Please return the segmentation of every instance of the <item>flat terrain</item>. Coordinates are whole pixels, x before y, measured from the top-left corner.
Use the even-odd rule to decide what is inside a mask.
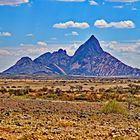
[[[17,80],[11,79],[0,79],[0,87],[3,86],[11,86],[9,87],[15,86],[20,88],[22,87],[29,86],[34,89],[38,89],[42,88],[46,86],[49,88],[53,87],[55,88],[59,87],[60,88],[64,91],[66,91],[70,89],[70,86],[82,85],[84,90],[90,90],[90,87],[94,86],[96,89],[103,88],[108,89],[106,88],[114,87],[118,86],[127,87],[128,84],[132,84],[137,83],[135,84],[140,85],[140,79],[117,79],[113,78],[115,79],[87,79],[69,80],[40,80],[22,79]]]
[[[3,140],[106,140],[140,140],[140,101],[139,94],[140,96],[139,87],[134,93],[132,97],[131,92],[130,87],[135,89],[135,85],[139,86],[140,82],[137,78],[136,80],[121,79],[113,80],[115,79],[104,80],[87,79],[85,80],[0,80],[1,93],[0,94],[0,139]],[[117,112],[112,106],[113,111],[108,112],[102,111],[106,104],[110,100],[115,100],[124,108],[127,113],[121,112],[122,111]],[[128,104],[131,98],[131,106],[128,110]]]

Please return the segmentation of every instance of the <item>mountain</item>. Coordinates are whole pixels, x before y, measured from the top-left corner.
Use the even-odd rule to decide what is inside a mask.
[[[69,56],[68,55],[66,51],[66,50],[59,49],[58,51],[52,53],[48,52],[35,59],[34,61],[36,64],[40,64],[48,67],[60,74],[68,75],[66,73],[67,70],[68,72],[68,65],[70,61],[71,57]]]
[[[117,76],[140,75],[140,70],[138,69],[136,69],[126,65],[108,53],[104,51],[103,50],[100,45],[98,40],[92,35],[88,41],[87,41],[82,45],[78,48],[71,60],[70,70],[70,74],[75,75],[101,76]]]
[[[65,71],[66,71],[68,67],[67,66],[69,62],[71,57],[66,54],[68,53],[64,50],[61,49],[56,52],[51,53],[49,52],[46,53],[42,55],[34,60],[30,60],[32,59],[28,57],[24,57],[19,60],[15,65],[11,67],[7,70],[2,73],[7,74],[54,74],[67,75]]]
[[[52,53],[48,52],[40,56],[34,60],[28,57],[24,57],[19,60],[16,64],[7,70],[2,73],[5,74],[46,74],[69,75],[90,76],[140,76],[140,69],[133,68],[123,63],[119,60],[103,50],[100,45],[99,41],[97,40],[95,36],[92,35],[86,42],[79,47],[73,56],[69,56],[66,51],[67,50],[59,49],[59,50]]]
[[[84,43],[84,44],[79,47],[72,58],[71,63],[75,63],[77,60],[80,64],[81,60],[82,60],[86,58],[87,57],[91,57],[100,55],[104,52],[102,48],[101,48],[99,43],[97,39],[92,35],[89,39],[89,40]]]
[[[28,57],[24,57],[20,59],[16,64],[5,71],[2,73],[9,74],[29,74],[38,73],[42,71],[43,72],[45,72],[49,74],[49,73],[53,73],[50,69],[45,66],[41,65],[38,64],[33,61],[32,60],[32,59]]]

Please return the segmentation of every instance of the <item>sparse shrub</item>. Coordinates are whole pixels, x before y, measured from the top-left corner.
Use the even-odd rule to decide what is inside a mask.
[[[87,98],[85,94],[81,94],[77,96],[76,95],[75,100],[87,100]]]
[[[131,108],[131,107],[135,99],[133,95],[129,95],[127,99],[128,106],[127,107],[130,112]]]
[[[110,93],[106,93],[106,92],[101,95],[101,100],[109,100],[110,98]]]
[[[87,97],[87,100],[91,102],[97,101],[97,94],[95,93],[91,93],[93,94],[89,94]]]
[[[140,86],[139,85],[129,84],[128,87],[128,91],[133,95],[134,95],[140,91]]]
[[[54,86],[51,86],[52,89],[54,89]],[[54,84],[53,83],[53,85],[54,85]]]
[[[105,89],[103,88],[99,88],[99,92],[102,93],[106,92],[105,91]]]
[[[109,101],[103,106],[102,111],[102,112],[107,114],[110,113],[117,113],[125,115],[127,115],[127,111],[126,110],[121,103],[120,103],[115,100],[111,100]]]
[[[96,87],[91,86],[93,87],[90,87],[90,90],[93,92],[95,88]]]
[[[74,86],[70,86],[70,91],[73,92],[75,88]]]
[[[73,95],[69,95],[65,94],[61,96],[60,99],[66,101],[74,101],[75,100],[75,96]]]
[[[106,93],[110,93],[114,92],[114,89],[113,88],[109,88],[105,90]]]
[[[15,90],[14,96],[15,95],[16,96],[20,96],[24,95],[24,92],[21,90]]]
[[[10,86],[6,86],[6,88],[10,88]]]
[[[81,85],[78,85],[74,88],[76,88],[78,92],[81,92],[83,88]]]
[[[7,89],[6,88],[2,86],[0,90],[0,91],[2,94],[7,93]]]
[[[6,140],[6,139],[1,137],[0,140]]]
[[[114,87],[116,93],[123,94],[125,93],[125,91],[123,87],[121,86],[118,86]]]
[[[10,95],[10,96],[14,94],[16,92],[12,89],[9,89],[8,91]]]
[[[11,88],[16,88],[16,86],[12,86]]]
[[[48,98],[56,99],[57,97],[57,95],[53,93],[52,94],[50,93],[45,96]]]
[[[59,96],[63,94],[62,90],[60,88],[56,88],[55,93],[56,94]]]
[[[42,95],[44,94],[39,92],[34,95],[38,98],[44,96]]]
[[[55,93],[53,88],[49,89],[48,90],[49,95],[50,94],[54,94]]]
[[[140,91],[140,86],[139,85],[129,84],[128,87],[128,92],[132,94],[130,95],[129,96],[127,101],[128,103],[128,110],[132,109],[131,108],[131,106],[134,100],[135,96],[134,95]]]
[[[8,91],[10,95],[11,97],[11,95],[20,96],[27,95],[29,93],[28,89],[9,89]]]
[[[27,87],[23,87],[25,88],[20,90],[22,90],[24,95],[26,94],[30,94],[29,93],[31,90],[30,86],[25,86]]]
[[[140,100],[136,101],[134,101],[133,104],[135,107],[140,107]]]
[[[48,89],[45,85],[43,88],[39,89],[39,91],[46,92],[48,91]]]

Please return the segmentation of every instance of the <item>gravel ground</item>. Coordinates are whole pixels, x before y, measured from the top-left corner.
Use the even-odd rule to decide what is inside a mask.
[[[41,140],[106,140],[140,140],[140,118],[135,118],[131,116],[125,116],[118,114],[104,114],[99,112],[102,106],[102,103],[78,102],[59,101],[37,100],[29,100],[13,99],[1,98],[0,101],[0,140]]]

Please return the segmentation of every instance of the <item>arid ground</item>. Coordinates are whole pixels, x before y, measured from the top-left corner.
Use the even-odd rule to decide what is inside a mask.
[[[0,140],[140,140],[140,79],[96,79],[90,78],[92,79],[66,80],[16,80],[4,79],[0,80]]]

